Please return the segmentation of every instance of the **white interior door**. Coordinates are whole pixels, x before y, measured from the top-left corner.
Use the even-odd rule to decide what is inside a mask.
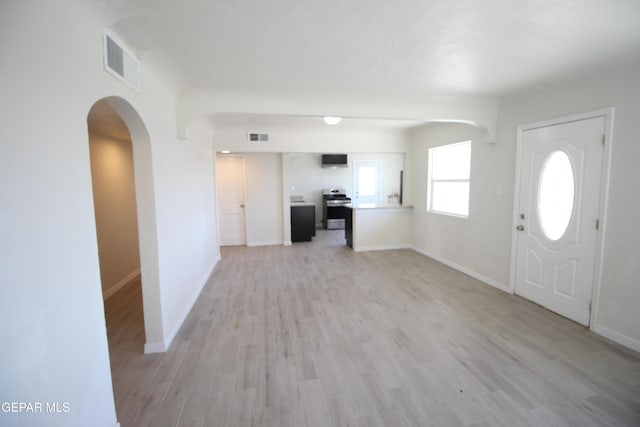
[[[519,203],[516,241],[515,292],[560,314],[584,325],[589,325],[591,300],[594,280],[598,225],[605,117],[597,117],[523,131],[521,141]]]
[[[245,205],[245,176],[244,157],[240,156],[225,156],[217,156],[216,171],[220,226],[220,242],[221,246],[237,246],[246,244]]]
[[[353,185],[354,191],[353,198],[354,203],[361,205],[366,204],[378,204],[380,199],[380,161],[354,161],[354,170]]]

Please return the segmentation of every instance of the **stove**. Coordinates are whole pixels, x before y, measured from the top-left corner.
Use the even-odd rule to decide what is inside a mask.
[[[322,222],[325,229],[345,229],[345,209],[344,205],[351,203],[351,199],[347,197],[345,189],[335,188],[323,190],[323,218]]]

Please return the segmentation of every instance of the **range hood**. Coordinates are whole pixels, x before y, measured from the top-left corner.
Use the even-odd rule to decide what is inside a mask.
[[[331,168],[344,167],[344,168],[348,167],[348,163],[347,154],[322,154],[322,161],[321,163],[323,168]]]

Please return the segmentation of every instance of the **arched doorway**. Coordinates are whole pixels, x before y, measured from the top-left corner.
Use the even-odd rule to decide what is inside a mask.
[[[90,110],[87,121],[89,134],[89,141],[94,207],[99,254],[102,289],[105,302],[125,287],[134,282],[140,282],[140,264],[136,196],[131,136],[126,125],[106,101],[98,101]]]
[[[117,97],[99,99],[90,109],[87,119],[94,197],[101,276],[107,321],[112,370],[120,363],[127,352],[146,353],[164,350],[160,305],[156,227],[150,140],[145,124],[132,106],[124,99]],[[113,352],[114,339],[118,340],[119,354]],[[117,385],[114,380],[114,391],[118,402]],[[117,307],[108,307],[114,300]],[[111,330],[112,325],[121,330]]]
[[[106,102],[117,114],[127,127],[130,135],[133,152],[133,158],[137,215],[140,264],[144,311],[145,337],[145,353],[164,351],[164,336],[160,304],[160,294],[158,264],[158,245],[157,240],[155,206],[150,138],[146,126],[137,111],[125,100],[119,97],[107,97],[99,100],[94,103]]]
[[[130,354],[141,353],[144,346],[144,323],[140,266],[138,220],[135,185],[132,138],[128,128],[114,109],[105,101],[98,101],[92,106],[87,118],[88,134],[96,233],[98,247],[101,283],[113,386],[117,414],[121,418],[125,409],[123,403],[126,385],[121,380],[122,361],[128,359]]]

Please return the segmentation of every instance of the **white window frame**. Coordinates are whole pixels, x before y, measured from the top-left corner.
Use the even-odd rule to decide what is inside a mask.
[[[468,140],[455,143],[429,148],[428,153],[428,174],[427,197],[427,204],[426,208],[427,212],[456,217],[461,218],[469,218],[470,207],[471,177],[471,140]],[[468,145],[470,153],[469,168],[468,178],[435,179],[433,178],[432,173],[434,169],[433,164],[434,152],[438,150],[443,150],[455,147],[460,145]],[[432,202],[434,194],[434,183],[448,183],[468,183],[469,187],[469,191],[467,193],[467,205],[468,207],[466,215],[455,212],[444,211],[432,209]]]

